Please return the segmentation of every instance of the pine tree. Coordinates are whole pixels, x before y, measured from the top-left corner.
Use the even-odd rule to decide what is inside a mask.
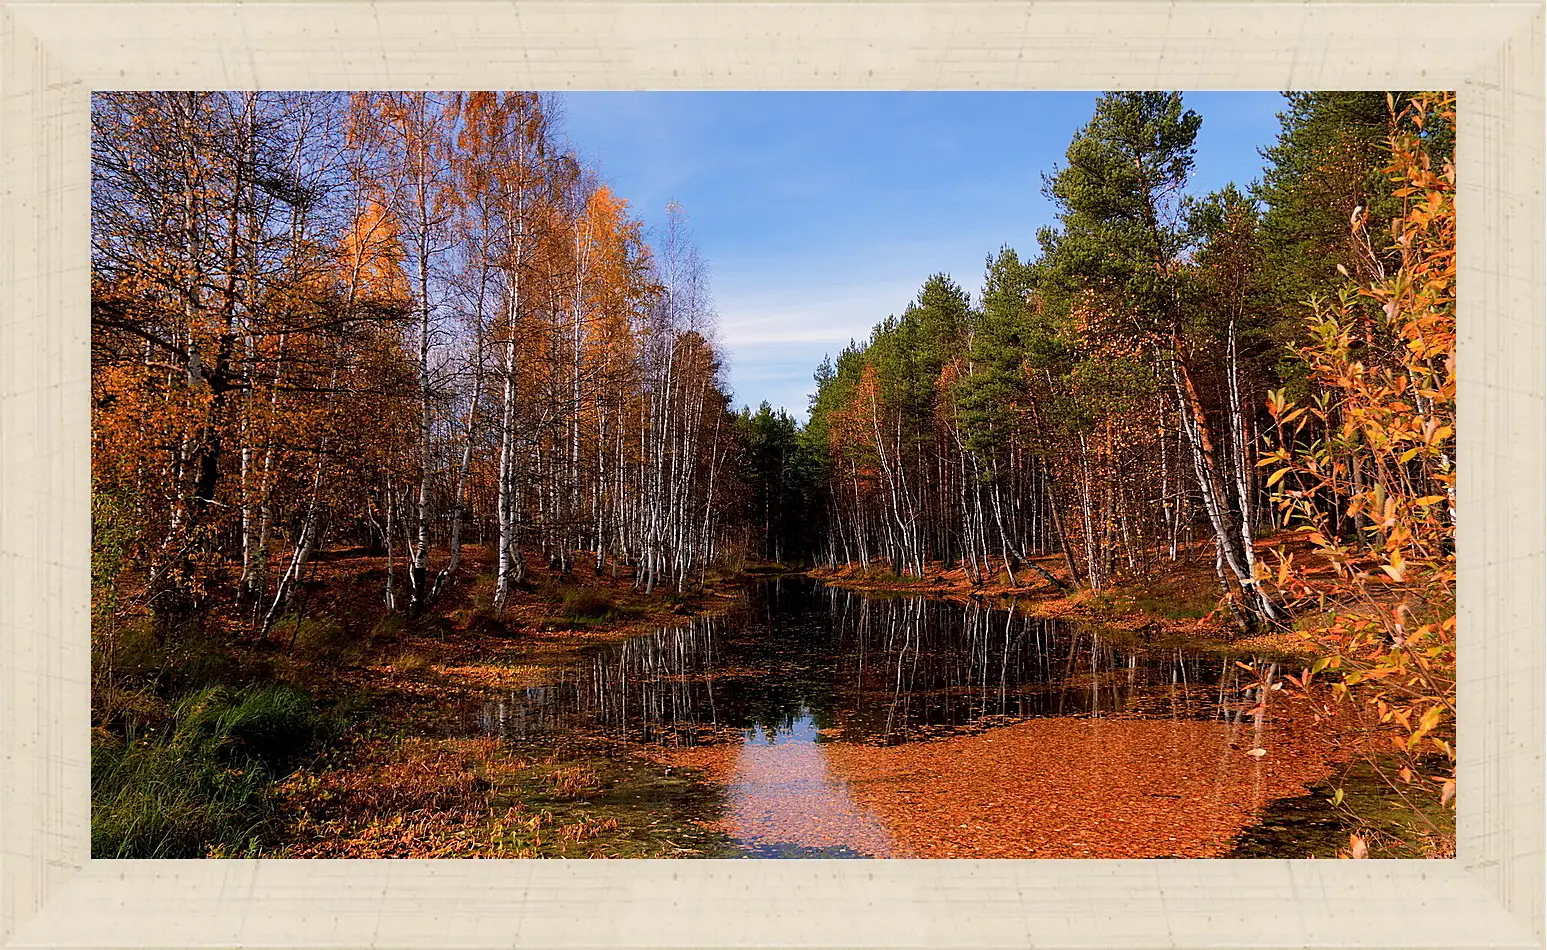
[[[1389,240],[1391,223],[1402,207],[1383,168],[1389,157],[1389,139],[1396,121],[1392,107],[1406,102],[1409,93],[1374,91],[1286,92],[1277,142],[1261,151],[1269,164],[1253,195],[1262,203],[1263,282],[1277,315],[1275,334],[1285,344],[1302,343],[1306,302],[1332,295],[1343,280],[1339,268],[1360,279],[1374,279],[1397,265]],[[1441,124],[1425,134],[1435,155],[1446,155],[1453,146],[1454,129]]]
[[[1197,488],[1215,538],[1223,579],[1241,592],[1240,605],[1247,624],[1280,615],[1254,571],[1250,525],[1228,475],[1227,446],[1220,441],[1220,420],[1209,411],[1188,337],[1184,266],[1193,237],[1186,225],[1185,185],[1194,163],[1194,141],[1202,119],[1184,106],[1179,93],[1108,93],[1099,99],[1091,122],[1076,134],[1067,151],[1067,165],[1046,181],[1046,192],[1059,207],[1059,226],[1040,232],[1050,286],[1073,323],[1100,345],[1123,340],[1122,352],[1142,354],[1171,391],[1176,420],[1185,436]],[[1098,531],[1111,532],[1111,504],[1094,530],[1090,523],[1098,502],[1084,497],[1087,539]],[[1087,440],[1081,440],[1082,465],[1089,466]],[[1108,455],[1114,434],[1107,432]],[[1092,571],[1101,567],[1091,556]]]

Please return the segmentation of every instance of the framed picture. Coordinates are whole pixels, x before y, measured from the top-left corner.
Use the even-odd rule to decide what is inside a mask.
[[[1547,936],[1543,865],[1543,9],[1532,3],[629,2],[172,4],[5,1],[3,16],[0,376],[0,942],[7,946],[1541,946]],[[1292,801],[1328,774],[1291,715],[1320,653],[1293,652],[1285,604],[1298,595],[1306,638],[1352,636],[1302,565],[1321,554],[1359,591],[1413,582],[1418,548],[1433,554],[1449,600],[1427,609],[1378,594],[1335,674],[1417,684],[1409,657],[1450,655],[1452,684],[1369,705],[1400,740],[1371,780],[1421,787],[1443,828],[1390,841],[1341,824],[1320,852],[1259,833],[1264,803]],[[796,220],[877,187],[845,208],[911,227],[886,196],[956,149],[1033,147],[1051,156],[1024,188],[1047,201],[1036,267],[993,245],[983,287],[921,272],[895,307],[840,326],[849,276]],[[1237,269],[1262,206],[1238,189],[1270,164],[1276,91],[1436,90],[1377,103],[1381,163],[1310,177],[1341,182],[1331,244],[1267,266],[1252,304],[1294,296],[1309,268],[1343,275],[1297,371],[1273,369],[1279,330],[1246,324]],[[804,312],[767,285],[733,288],[734,332],[717,335],[706,269],[675,194],[630,195],[625,183],[648,93],[699,102],[700,165],[727,164],[719,196],[736,209],[736,174],[779,180],[792,281],[825,279],[829,309]],[[1357,392],[1411,450],[1334,446],[1285,436],[1320,386]],[[814,364],[815,391],[749,358],[727,371],[720,350],[754,343]],[[1236,154],[1237,166],[1193,168],[1199,100],[1226,112],[1256,94],[1197,154]],[[1123,574],[1203,579],[1148,606],[1117,580]],[[778,175],[780,161],[847,167],[850,184]],[[962,189],[932,193],[963,213],[1020,199]],[[918,247],[940,254],[951,226],[920,211]],[[1393,324],[1411,294],[1451,322]],[[852,645],[823,652],[801,638],[814,621]],[[1172,636],[1235,625],[1229,650]],[[1137,167],[1132,209],[1107,189]],[[598,140],[614,151],[601,176],[585,156]],[[1391,391],[1363,383],[1389,356]],[[1352,472],[1347,485],[1322,480],[1320,462]],[[751,609],[727,593],[754,579]]]

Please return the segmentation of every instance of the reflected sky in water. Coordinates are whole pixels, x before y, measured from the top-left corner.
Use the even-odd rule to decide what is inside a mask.
[[[813,712],[803,708],[787,727],[769,730],[757,724],[748,732],[736,756],[733,777],[727,786],[728,822],[734,837],[756,857],[793,857],[900,856],[890,833],[875,815],[855,802],[847,784],[830,770]]]

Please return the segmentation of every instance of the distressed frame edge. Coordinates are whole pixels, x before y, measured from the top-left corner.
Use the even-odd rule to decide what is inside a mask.
[[[1503,127],[1495,165],[1479,163],[1496,181],[1462,178],[1458,191],[1458,365],[1462,366],[1457,429],[1473,436],[1458,443],[1458,467],[1477,474],[1461,476],[1459,497],[1484,516],[1458,525],[1458,623],[1468,630],[1487,630],[1535,650],[1530,668],[1470,673],[1486,659],[1504,664],[1508,645],[1488,644],[1486,657],[1461,655],[1460,703],[1483,701],[1497,704],[1490,717],[1459,716],[1460,750],[1457,783],[1462,792],[1482,786],[1492,808],[1481,814],[1463,809],[1458,816],[1458,843],[1465,831],[1492,823],[1478,832],[1495,846],[1466,863],[1505,907],[1519,913],[1539,945],[1547,938],[1543,855],[1547,818],[1543,808],[1547,777],[1542,713],[1544,608],[1540,586],[1545,562],[1542,498],[1547,494],[1542,441],[1547,371],[1543,361],[1544,265],[1544,205],[1547,183],[1542,145],[1547,129],[1543,67],[1547,8],[1539,8],[1526,23],[1504,36],[1457,93],[1461,142],[1484,138],[1468,131],[1469,124],[1492,120]],[[1503,410],[1521,412],[1531,424],[1510,452],[1485,453],[1480,435],[1491,428],[1478,409],[1487,392],[1507,387]],[[1518,619],[1488,593],[1522,587],[1538,591]],[[1509,722],[1514,701],[1534,694],[1536,718],[1513,732],[1497,728]],[[1490,776],[1484,767],[1489,763],[1521,772],[1515,782]],[[1500,379],[1484,379],[1481,366],[1492,357],[1507,371]],[[1497,675],[1512,677],[1497,696],[1484,689]],[[1519,522],[1494,501],[1500,496],[1512,500]],[[1511,336],[1532,339],[1535,345],[1510,351]],[[1534,793],[1517,801],[1510,796],[1524,785]],[[1502,250],[1492,268],[1486,266],[1485,255]],[[1481,351],[1468,369],[1467,351]],[[1465,562],[1467,549],[1482,555]],[[1504,314],[1482,321],[1479,314]],[[1471,99],[1482,107],[1468,110]]]
[[[0,14],[0,202],[0,294],[5,306],[0,322],[0,444],[15,446],[20,439],[37,452],[0,450],[0,570],[7,581],[7,596],[0,597],[0,674],[7,683],[0,706],[8,725],[0,739],[0,935],[1,944],[25,921],[42,913],[49,897],[81,869],[67,854],[68,841],[58,828],[40,829],[38,803],[20,794],[21,772],[47,768],[48,751],[38,747],[39,704],[28,705],[24,684],[30,682],[36,699],[44,697],[36,652],[28,653],[29,622],[39,619],[31,611],[50,566],[24,554],[36,536],[38,513],[26,504],[48,490],[38,476],[48,473],[36,424],[41,400],[60,383],[55,368],[21,358],[51,320],[65,314],[36,307],[43,295],[38,288],[46,278],[44,240],[26,242],[25,228],[44,229],[46,192],[17,186],[27,175],[34,182],[47,175],[46,150],[35,147],[48,117],[67,113],[72,84],[49,53],[44,39],[20,27],[8,6]]]
[[[30,150],[31,162],[18,156],[22,149],[44,138],[38,131],[63,118],[86,93],[82,80],[72,78],[51,54],[45,38],[20,29],[13,16],[13,6],[0,10],[4,23],[5,72],[0,89],[4,96],[4,150],[3,241],[0,245],[0,280],[9,313],[0,328],[0,368],[15,385],[3,391],[4,405],[0,410],[0,443],[9,447],[42,418],[39,402],[52,397],[58,403],[71,383],[56,371],[64,367],[57,350],[46,354],[56,362],[23,360],[29,340],[49,337],[49,321],[69,316],[65,308],[27,313],[29,302],[43,301],[47,293],[36,286],[46,279],[67,283],[70,269],[47,271],[44,266],[59,247],[58,232],[47,232],[46,196],[15,189],[20,168],[33,172],[35,182],[48,180],[53,156],[44,149]],[[26,529],[39,518],[24,507],[30,491],[56,503],[70,492],[44,450],[34,454],[6,451],[0,467],[0,560],[19,597],[0,597],[0,657],[7,665],[3,675],[19,686],[18,673],[40,683],[58,683],[62,672],[19,663],[28,647],[27,607],[37,608],[32,617],[66,616],[66,623],[80,621],[70,607],[50,606],[45,593],[51,590],[58,594],[73,569],[76,583],[84,580],[83,572],[60,559],[52,563],[20,556],[40,532]],[[20,728],[8,730],[0,744],[6,767],[0,785],[0,921],[0,943],[15,935],[30,916],[37,925],[49,911],[47,893],[58,895],[103,879],[97,861],[84,868],[64,850],[47,851],[48,843],[68,843],[77,834],[61,826],[59,815],[50,826],[39,828],[34,804],[17,797],[18,767],[24,763],[40,770],[58,769],[58,760],[23,742],[30,734]],[[1506,121],[1513,120],[1511,137],[1539,144],[1542,130],[1541,96],[1515,86],[1528,87],[1542,75],[1541,13],[1538,9],[1516,33],[1503,38],[1499,48],[1482,60],[1475,81],[1460,86],[1464,93],[1475,85],[1478,96],[1495,98]],[[1538,891],[1542,876],[1541,825],[1541,777],[1536,776],[1536,799],[1524,803],[1534,845],[1513,857],[1518,869],[1489,854],[1458,862],[1456,870],[1485,885],[1506,912],[1530,883],[1518,877],[1535,877]],[[1540,580],[1540,524],[1535,527],[1537,547],[1502,551],[1523,581]],[[1539,281],[1520,296],[1498,301],[1509,315],[1529,320],[1540,315],[1543,293]],[[1516,753],[1493,752],[1493,759],[1541,769],[1541,733],[1527,749]],[[1,709],[14,727],[26,724],[23,691],[7,689]],[[1542,163],[1539,152],[1524,168],[1509,167],[1541,196]],[[1539,205],[1535,217],[1527,220],[1521,248],[1541,248],[1542,226]],[[1539,365],[1515,397],[1541,401],[1542,375]],[[1530,928],[1534,941],[1542,940],[1541,895],[1535,893],[1530,922],[1513,917]],[[1538,601],[1523,620],[1540,624],[1542,607]],[[28,247],[23,240],[27,225],[34,226],[40,239]],[[1541,496],[1542,477],[1539,463],[1533,471],[1536,498]],[[24,589],[15,582],[30,566],[33,583]],[[1469,224],[1463,211],[1462,234],[1472,234],[1479,225]],[[1521,261],[1527,250],[1513,250],[1504,260]],[[1494,534],[1493,541],[1510,549],[1509,538]],[[39,483],[38,474],[52,475],[53,483]],[[1529,196],[1505,195],[1495,198],[1504,202]],[[1489,247],[1499,244],[1497,230],[1492,230]],[[1472,531],[1461,530],[1457,540],[1465,543]],[[13,122],[18,111],[34,121]],[[18,836],[30,836],[26,846],[17,846]],[[1461,194],[1473,193],[1481,186],[1475,183]],[[1519,148],[1503,150],[1510,156],[1520,155]],[[18,283],[18,276],[32,280],[29,284]],[[1480,566],[1464,573],[1480,574]],[[1540,463],[1539,445],[1533,457]],[[1521,107],[1534,101],[1536,109]]]

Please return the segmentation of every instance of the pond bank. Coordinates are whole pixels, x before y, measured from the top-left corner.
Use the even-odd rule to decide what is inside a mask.
[[[329,672],[333,684],[363,696],[374,713],[353,735],[278,786],[283,826],[269,857],[588,857],[651,858],[711,855],[727,851],[723,837],[706,828],[712,794],[691,775],[666,769],[601,736],[548,736],[517,744],[482,735],[466,713],[492,694],[541,690],[590,651],[734,608],[742,595],[742,576],[715,576],[691,594],[635,591],[629,581],[601,571],[554,576],[538,565],[503,612],[488,605],[488,577],[476,577],[429,622],[405,627],[360,662]]]
[[[560,582],[536,574],[503,616],[489,611],[479,577],[432,618],[396,626],[358,610],[349,633],[324,656],[302,637],[288,650],[274,642],[240,647],[247,674],[302,687],[348,725],[331,730],[321,750],[272,788],[270,834],[261,848],[215,848],[213,856],[326,857],[1021,857],[1308,856],[1299,816],[1321,805],[1312,796],[1345,769],[1351,751],[1301,702],[1274,692],[1268,716],[1254,715],[1253,676],[1235,665],[1243,646],[1191,616],[1136,622],[1130,609],[1105,622],[1101,601],[966,595],[917,590],[858,593],[771,568],[757,577],[719,577],[693,598],[646,596],[608,578]],[[314,616],[341,617],[373,595],[372,563],[343,558],[328,562],[339,574],[313,597]]]
[[[924,577],[897,574],[883,565],[816,566],[804,574],[829,586],[878,594],[913,594],[959,601],[978,600],[1002,604],[1014,600],[1041,616],[1096,622],[1111,628],[1145,633],[1181,643],[1228,644],[1246,651],[1256,650],[1284,655],[1310,655],[1310,645],[1292,633],[1270,633],[1246,638],[1224,608],[1219,580],[1214,572],[1210,553],[1200,550],[1182,550],[1177,560],[1157,563],[1139,573],[1115,575],[1102,590],[1056,586],[1039,573],[1023,566],[1013,583],[1003,570],[991,579],[972,579],[964,569],[933,562],[925,565]],[[1041,569],[1067,583],[1067,571],[1059,557],[1045,556],[1033,559]],[[1264,551],[1286,539],[1259,542]]]

